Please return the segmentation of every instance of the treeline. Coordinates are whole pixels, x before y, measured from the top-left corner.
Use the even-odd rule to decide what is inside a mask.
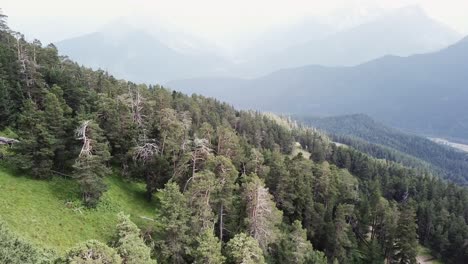
[[[415,263],[418,242],[428,246],[449,263],[465,263],[468,259],[468,225],[468,189],[443,182],[422,171],[406,168],[395,163],[377,160],[350,148],[337,147],[324,135],[312,129],[298,127],[286,121],[281,122],[261,113],[238,111],[226,104],[197,95],[188,96],[157,86],[139,85],[115,79],[104,71],[94,71],[80,66],[64,57],[59,57],[54,45],[42,46],[37,40],[29,44],[20,34],[12,33],[3,21],[0,33],[0,89],[1,129],[8,128],[15,132],[20,143],[14,145],[7,158],[16,168],[40,180],[67,174],[79,182],[83,203],[90,208],[96,206],[107,187],[103,179],[110,174],[112,168],[128,180],[145,182],[147,199],[158,199],[153,228],[142,234],[131,224],[124,221],[119,228],[130,241],[107,241],[108,245],[89,240],[60,258],[67,263],[144,263],[141,259],[163,263],[384,263]],[[296,141],[311,154],[310,160],[301,155],[291,156]],[[18,250],[15,246],[5,249],[2,254],[15,256]],[[106,262],[90,261],[105,258]],[[126,246],[138,249],[118,249]]]
[[[373,120],[368,116],[360,114],[355,115],[341,116],[323,118],[303,117],[298,117],[304,122],[324,130],[332,134],[335,141],[352,146],[359,150],[379,158],[387,158],[411,166],[425,167],[419,160],[429,163],[432,170],[443,178],[464,185],[468,184],[468,154],[436,143],[426,138],[405,133],[385,126]],[[407,158],[406,155],[411,156],[415,158]],[[372,143],[377,145],[367,144]]]

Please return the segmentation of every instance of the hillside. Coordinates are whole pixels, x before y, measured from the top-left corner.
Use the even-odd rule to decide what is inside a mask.
[[[168,83],[169,87],[183,91],[193,91],[226,100],[238,107],[301,115],[340,115],[352,113],[365,113],[376,119],[395,127],[422,134],[467,139],[468,121],[465,114],[465,103],[468,99],[468,78],[464,71],[468,66],[468,37],[459,42],[438,52],[407,57],[388,56],[353,67],[333,67],[311,66],[281,70],[260,78],[248,80],[237,80],[241,83],[235,89],[225,90],[221,87],[229,86],[233,79],[188,79]]]
[[[142,228],[153,225],[153,222],[143,219],[142,217],[152,218],[156,213],[154,203],[147,202],[144,196],[144,185],[125,181],[116,177],[109,177],[106,181],[110,189],[103,198],[102,204],[94,210],[86,210],[80,203],[79,188],[74,180],[57,177],[49,181],[38,181],[24,176],[16,175],[10,170],[5,168],[0,165],[0,206],[1,210],[0,219],[7,222],[12,229],[20,235],[43,247],[55,250],[62,253],[69,248],[80,242],[92,239],[107,241],[111,239],[114,235],[117,222],[117,214],[122,211],[131,215],[132,219]]]
[[[468,154],[436,143],[428,139],[416,135],[408,134],[386,126],[377,122],[365,115],[352,115],[320,118],[300,117],[299,119],[310,125],[324,130],[334,135],[332,138],[341,143],[350,144],[360,150],[366,152],[362,147],[363,143],[352,139],[355,138],[378,145],[384,146],[426,162],[435,167],[435,171],[443,177],[463,184],[468,184]],[[372,154],[369,150],[368,154]]]

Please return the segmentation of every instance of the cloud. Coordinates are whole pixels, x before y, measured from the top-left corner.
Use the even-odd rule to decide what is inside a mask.
[[[419,4],[433,17],[464,33],[468,31],[468,21],[464,12],[468,9],[468,1],[463,0],[307,0],[176,0],[46,0],[2,0],[2,8],[10,17],[10,23],[12,27],[32,35],[50,40],[57,40],[96,30],[111,20],[121,17],[126,17],[137,20],[143,17],[147,20],[196,34],[209,39],[217,39],[221,41],[228,42],[242,35],[261,31],[280,24],[293,23],[310,16],[326,16],[338,9],[359,14],[368,10],[398,8],[406,5]]]

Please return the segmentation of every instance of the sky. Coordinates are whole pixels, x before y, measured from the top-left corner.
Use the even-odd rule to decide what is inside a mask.
[[[280,25],[292,24],[311,17],[316,17],[326,20],[330,15],[335,14],[335,22],[337,14],[351,16],[369,16],[376,10],[389,10],[410,5],[418,5],[424,9],[429,16],[442,22],[462,34],[468,34],[467,0],[229,0],[97,0],[2,0],[0,7],[8,17],[10,28],[25,33],[28,39],[38,38],[46,42],[53,42],[96,31],[112,21],[124,17],[128,19],[151,21],[154,25],[158,24],[170,29],[184,31],[204,38],[208,40],[218,40],[227,42],[261,32]]]

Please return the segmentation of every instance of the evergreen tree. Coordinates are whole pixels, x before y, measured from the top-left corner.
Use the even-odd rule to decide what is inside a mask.
[[[82,147],[80,153],[73,166],[74,172],[73,177],[79,182],[81,189],[83,200],[86,206],[95,207],[99,201],[100,198],[107,188],[106,184],[104,182],[104,177],[111,173],[106,164],[110,158],[110,154],[108,148],[108,144],[102,133],[103,133],[99,126],[93,121],[84,121],[77,131],[77,134],[82,142]]]
[[[409,205],[405,205],[400,214],[398,221],[398,226],[396,231],[396,235],[395,252],[393,260],[394,263],[405,264],[413,264],[417,263],[416,260],[418,243],[417,236],[417,231],[416,216],[414,211]]]
[[[44,113],[45,125],[49,133],[53,136],[54,140],[54,144],[51,149],[54,153],[54,168],[60,168],[64,166],[66,156],[65,153],[67,137],[67,131],[69,127],[70,122],[66,119],[65,114],[69,114],[69,108],[63,105],[59,100],[63,98],[59,98],[60,94],[60,87],[54,86],[53,88],[55,93],[51,92],[47,92],[44,99]],[[58,96],[55,94],[56,92]]]
[[[214,198],[213,196],[220,187],[216,181],[214,173],[209,171],[203,171],[197,173],[192,177],[187,190],[185,194],[187,198],[189,208],[191,208],[192,215],[191,222],[191,231],[196,234],[201,233],[205,230],[213,230],[215,219],[211,205],[212,205]]]
[[[228,263],[237,264],[266,264],[265,258],[264,258],[262,250],[259,246],[258,242],[253,238],[249,236],[244,233],[239,233],[227,243],[226,247]]]
[[[11,264],[19,263],[24,264],[50,264],[55,263],[55,259],[56,257],[52,252],[48,252],[38,248],[31,243],[20,238],[8,228],[4,222],[0,220],[0,263]]]
[[[31,100],[27,100],[24,104],[22,112],[19,117],[18,126],[19,143],[15,144],[14,153],[14,160],[19,169],[30,172],[33,177],[38,178],[45,178],[50,177],[51,173],[50,171],[53,165],[54,149],[56,142],[56,138],[48,131],[44,118],[44,113],[38,109],[36,104]]]
[[[196,239],[196,247],[193,253],[194,259],[194,264],[221,264],[225,262],[225,257],[221,253],[221,243],[214,235],[212,230],[206,228]]]
[[[124,214],[121,212],[118,216],[119,223],[117,225],[117,240],[114,246],[120,256],[121,256],[123,264],[154,264],[157,262],[151,259],[151,249],[147,246],[145,244],[143,240],[140,236],[140,231],[136,225],[130,220],[129,216]]]
[[[1,68],[0,71],[0,129],[4,128],[9,122],[13,115],[13,103],[14,103],[10,96],[10,89],[7,82],[2,78],[1,73]]]
[[[380,264],[384,263],[384,258],[382,252],[381,247],[377,240],[371,240],[369,244],[365,247],[364,254],[365,254],[364,259],[365,263],[374,264]]]
[[[63,262],[67,264],[121,264],[122,260],[115,250],[100,242],[95,240],[89,240],[74,247],[68,251]]]
[[[215,174],[217,187],[214,194],[213,204],[214,212],[218,215],[217,228],[220,240],[222,240],[226,237],[225,230],[236,230],[238,224],[237,217],[239,216],[235,206],[237,199],[235,192],[237,191],[238,187],[236,183],[238,176],[238,172],[236,168],[228,158],[221,156],[212,156],[207,163],[207,169],[213,171]]]
[[[297,219],[283,236],[280,247],[281,247],[281,253],[277,263],[289,263],[302,264],[307,263],[311,259],[314,252],[311,243],[307,239],[307,231],[303,229],[301,224]]]
[[[185,259],[188,254],[188,248],[191,241],[189,234],[190,227],[189,223],[190,217],[190,211],[187,205],[187,198],[181,193],[177,184],[173,182],[168,182],[163,189],[159,190],[160,214],[159,222],[161,226],[161,240],[159,244],[159,248],[162,260],[166,263],[185,263]]]
[[[271,195],[265,187],[263,182],[257,175],[253,174],[248,176],[248,182],[245,183],[243,196],[246,202],[247,217],[246,220],[247,227],[250,235],[257,240],[261,248],[266,252],[269,244],[277,241],[279,234],[279,225],[282,220],[282,212],[277,209]]]

